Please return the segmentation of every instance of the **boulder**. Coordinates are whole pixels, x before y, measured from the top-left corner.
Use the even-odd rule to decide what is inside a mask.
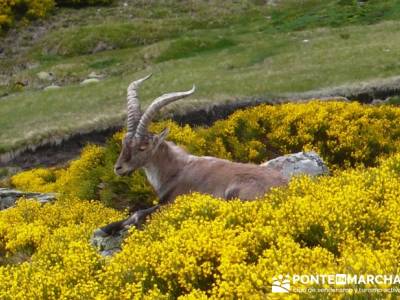
[[[12,189],[4,188],[0,188],[0,210],[3,210],[11,207],[15,205],[16,201],[20,198],[24,197],[25,198],[31,198],[36,200],[41,203],[47,203],[52,201],[56,199],[56,194],[52,193],[38,193],[24,192]]]
[[[312,151],[310,152],[301,152],[287,155],[276,158],[268,161],[262,164],[262,165],[275,170],[281,173],[286,179],[290,179],[294,176],[303,174],[312,176],[323,175],[329,175],[329,169],[325,164],[320,156],[316,152]]]

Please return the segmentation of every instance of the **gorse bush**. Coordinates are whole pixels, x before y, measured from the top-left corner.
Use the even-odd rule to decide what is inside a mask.
[[[400,223],[398,212],[400,208],[400,155],[396,154],[376,168],[340,171],[333,176],[314,179],[306,177],[294,178],[287,188],[275,189],[263,199],[251,202],[223,201],[205,195],[195,194],[178,197],[175,203],[164,208],[153,216],[142,231],[132,229],[119,254],[104,260],[89,244],[88,240],[94,228],[123,216],[95,202],[81,201],[72,198],[41,206],[34,201],[20,200],[16,207],[0,212],[0,246],[9,258],[23,251],[31,255],[28,261],[0,267],[0,298],[29,299],[204,299],[238,298],[243,299],[267,299],[271,290],[272,278],[280,274],[398,274]],[[312,286],[296,286],[305,288]]]
[[[197,155],[210,155],[242,161],[260,162],[279,155],[300,150],[316,150],[335,171],[333,176],[316,178],[296,177],[284,188],[274,189],[262,199],[253,202],[225,201],[201,194],[184,195],[154,215],[142,231],[132,229],[119,254],[105,260],[89,244],[89,238],[95,228],[119,219],[125,215],[96,202],[81,200],[101,199],[104,203],[122,207],[130,204],[136,207],[151,205],[155,197],[143,174],[137,171],[133,176],[118,177],[113,174],[113,165],[119,153],[123,132],[115,134],[105,147],[87,146],[80,157],[64,169],[36,169],[15,175],[11,180],[16,187],[27,190],[52,191],[61,194],[57,203],[41,205],[34,201],[20,200],[16,207],[0,212],[0,250],[5,258],[0,269],[0,298],[25,299],[29,298],[66,299],[218,299],[222,298],[265,299],[271,291],[272,278],[280,274],[395,274],[399,273],[400,204],[400,160],[398,123],[400,119],[399,109],[387,106],[377,107],[364,106],[356,103],[313,102],[305,104],[265,105],[236,112],[226,120],[219,121],[209,128],[193,128],[166,121],[153,124],[151,130],[157,133],[168,126],[171,130],[169,139]]]
[[[16,18],[25,18],[29,19],[42,18],[48,14],[55,6],[54,0],[0,0],[0,29],[10,27]]]
[[[320,102],[313,102],[305,104],[289,104],[274,106],[264,105],[236,112],[227,119],[219,121],[209,128],[198,128],[194,129],[189,126],[180,126],[170,120],[152,124],[153,132],[159,132],[166,127],[171,128],[168,139],[182,146],[191,153],[198,155],[209,155],[236,161],[260,163],[280,155],[306,150],[313,150],[320,154],[331,169],[339,169],[360,166],[376,166],[379,160],[399,151],[400,147],[400,129],[397,125],[400,121],[400,109],[388,106],[372,107],[356,103]],[[106,147],[90,146],[85,149],[79,159],[71,163],[68,168],[59,170],[41,169],[23,172],[12,177],[12,184],[19,189],[35,191],[52,191],[68,196],[78,197],[82,199],[98,199],[115,207],[131,205],[133,209],[150,205],[156,198],[143,173],[139,172],[127,177],[118,177],[113,172],[113,166],[118,156],[123,133],[118,133],[108,143]]]
[[[114,0],[0,0],[0,30],[6,28],[10,27],[16,19],[32,20],[33,19],[42,18],[49,14],[53,9],[56,5],[61,6],[75,6],[96,5],[100,5],[111,4]]]

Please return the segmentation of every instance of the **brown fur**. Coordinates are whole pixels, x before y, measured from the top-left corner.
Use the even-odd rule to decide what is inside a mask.
[[[146,172],[147,176],[158,194],[162,203],[173,201],[179,195],[196,192],[213,195],[215,197],[227,199],[238,198],[242,200],[250,200],[264,195],[272,187],[279,186],[287,184],[287,180],[282,177],[278,172],[259,165],[238,163],[222,159],[211,157],[199,157],[191,155],[186,152],[181,148],[170,142],[162,141],[157,147],[156,152],[149,151],[145,159],[142,163],[138,162],[136,153],[140,143],[139,141],[133,145],[128,142],[124,143],[122,154],[116,165],[120,165],[125,164],[125,173],[131,172],[142,166]],[[151,141],[148,145],[149,149],[156,146]],[[130,156],[125,154],[130,152]],[[131,149],[124,149],[127,147]]]
[[[261,197],[273,187],[281,186],[287,184],[287,180],[279,173],[264,166],[260,165],[238,163],[213,157],[198,157],[189,154],[181,148],[170,142],[165,141],[168,131],[167,129],[157,136],[147,132],[147,128],[153,117],[163,106],[193,94],[195,87],[186,92],[180,92],[163,95],[155,100],[146,110],[144,114],[140,114],[140,107],[136,90],[140,84],[151,76],[147,76],[132,83],[128,88],[128,131],[123,141],[120,155],[115,165],[115,174],[120,175],[128,174],[140,168],[144,169],[148,179],[159,196],[161,204],[173,201],[177,196],[194,192],[206,194],[225,199],[232,199],[251,200]],[[114,223],[102,228],[103,232],[111,234],[119,228],[134,225],[138,226],[145,217],[155,211],[156,207],[145,210],[139,211],[126,220]]]

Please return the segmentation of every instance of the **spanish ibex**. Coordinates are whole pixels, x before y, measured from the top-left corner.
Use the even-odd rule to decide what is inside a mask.
[[[250,200],[264,195],[270,188],[286,184],[289,181],[278,172],[261,165],[237,163],[213,157],[200,157],[192,155],[173,143],[165,140],[168,133],[167,127],[158,135],[148,132],[149,124],[160,109],[168,104],[193,94],[195,87],[188,91],[166,94],[156,99],[142,115],[136,89],[151,75],[130,83],[128,88],[127,105],[128,114],[126,135],[123,140],[121,153],[115,165],[115,173],[120,176],[128,174],[138,169],[143,168],[149,181],[158,195],[161,204],[171,202],[179,195],[195,192],[207,194],[226,199],[238,198],[242,200]],[[152,208],[137,212],[126,220],[114,223],[102,228],[104,232],[109,234],[129,225],[137,224],[146,216],[158,208],[157,206]]]

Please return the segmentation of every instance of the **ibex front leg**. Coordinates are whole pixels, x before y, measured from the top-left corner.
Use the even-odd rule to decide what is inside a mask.
[[[161,206],[157,205],[146,209],[140,210],[135,212],[131,216],[126,219],[119,221],[111,223],[107,225],[96,230],[94,234],[97,236],[105,236],[114,235],[119,232],[130,227],[134,226],[137,228],[141,228],[141,226],[147,217],[157,210]]]

